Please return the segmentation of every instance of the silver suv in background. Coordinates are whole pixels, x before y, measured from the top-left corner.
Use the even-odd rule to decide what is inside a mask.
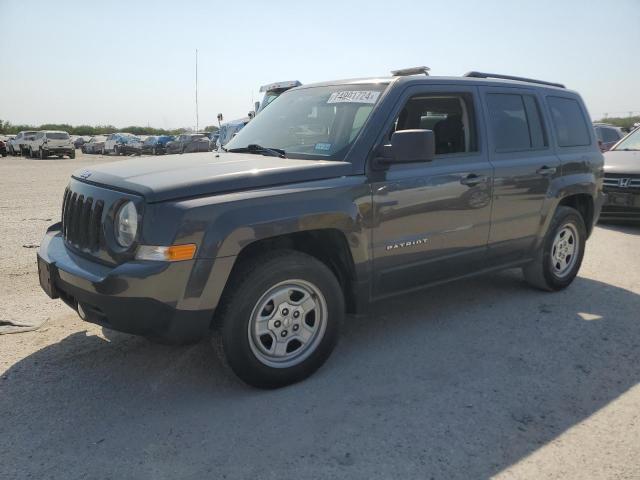
[[[14,137],[10,139],[7,143],[7,149],[9,154],[13,156],[25,154],[26,144],[27,141],[33,138],[37,131],[21,131]]]
[[[26,142],[28,157],[44,159],[53,155],[62,158],[66,155],[70,158],[75,158],[75,148],[68,133],[64,131],[39,131],[31,139]]]
[[[602,209],[601,220],[615,222],[635,222],[640,223],[640,128],[637,128],[618,143],[605,154],[604,177],[604,191],[607,195],[607,200]]]
[[[609,150],[621,139],[625,136],[625,134],[622,129],[614,125],[603,123],[594,123],[594,128],[598,142],[598,144],[602,152],[605,152]]]

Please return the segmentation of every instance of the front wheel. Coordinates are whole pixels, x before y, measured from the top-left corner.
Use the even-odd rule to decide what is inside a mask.
[[[587,235],[584,220],[579,212],[570,207],[560,206],[556,211],[541,246],[536,254],[535,260],[523,268],[524,275],[527,282],[537,288],[548,291],[555,291],[563,289],[569,286],[577,275],[583,259]]]
[[[345,309],[343,292],[335,276],[327,266],[313,257],[299,252],[282,250],[263,257],[255,258],[238,267],[228,285],[217,316],[214,343],[235,374],[248,384],[261,388],[277,388],[300,381],[312,374],[326,361],[336,344]]]

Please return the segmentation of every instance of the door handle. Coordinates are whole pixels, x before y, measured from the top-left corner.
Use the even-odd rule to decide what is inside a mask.
[[[463,185],[470,186],[475,186],[481,183],[485,183],[488,181],[488,177],[481,175],[473,174],[469,174],[464,178],[460,179],[460,183]]]
[[[546,176],[552,175],[556,173],[557,169],[556,167],[552,167],[544,166],[540,168],[535,172],[541,175]]]

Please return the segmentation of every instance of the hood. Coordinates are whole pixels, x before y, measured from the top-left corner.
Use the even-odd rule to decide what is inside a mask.
[[[640,151],[611,150],[604,153],[605,160],[605,164],[604,168],[606,173],[635,174],[640,174]]]
[[[290,159],[252,154],[203,152],[185,155],[170,155],[132,159],[94,166],[73,173],[73,178],[81,181],[141,195],[150,203],[195,196],[222,193],[276,185],[339,177],[350,174],[352,165],[347,162]]]

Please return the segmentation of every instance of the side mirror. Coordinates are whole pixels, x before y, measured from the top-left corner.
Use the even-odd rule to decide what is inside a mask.
[[[397,163],[424,162],[432,161],[435,156],[435,137],[433,131],[424,129],[412,129],[410,130],[401,130],[393,133],[390,144],[383,147],[383,158],[380,159],[383,164]]]

